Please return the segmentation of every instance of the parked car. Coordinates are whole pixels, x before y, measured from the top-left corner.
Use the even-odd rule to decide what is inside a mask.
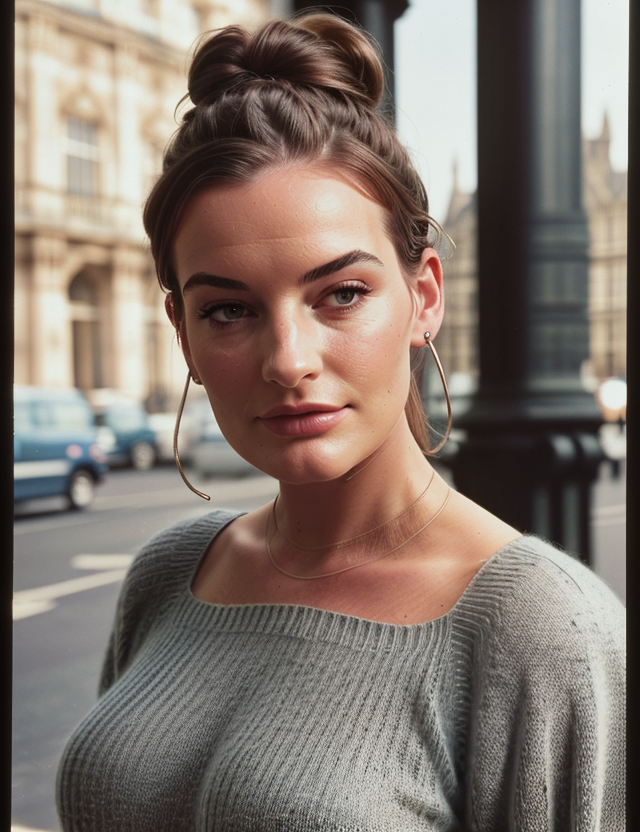
[[[209,477],[247,474],[252,472],[256,473],[257,469],[244,459],[233,449],[224,436],[213,414],[208,400],[202,399],[194,403],[187,414],[185,438],[183,443],[183,431],[181,422],[179,447],[182,460],[184,443],[187,463],[198,474],[203,477]]]
[[[224,437],[213,415],[209,401],[204,395],[195,395],[188,401],[181,418],[179,434],[179,451],[181,463],[185,468],[191,468],[201,476],[208,477],[242,474],[257,470],[237,454]],[[149,422],[155,433],[156,447],[159,461],[166,462],[174,460],[173,441],[176,417],[176,412],[149,414]]]
[[[149,422],[149,417],[144,407],[140,402],[126,398],[112,391],[104,390],[94,390],[89,395],[95,415],[95,422],[100,430],[100,443],[107,456],[110,467],[131,466],[139,470],[150,470],[154,465],[157,458],[156,439],[155,434]]]
[[[149,423],[151,428],[154,432],[156,452],[157,452],[157,462],[168,462],[173,461],[174,457],[173,452],[173,439],[176,417],[175,413],[158,412],[149,414]]]
[[[14,389],[14,502],[60,496],[66,497],[70,508],[81,509],[89,506],[94,496],[95,485],[101,481],[107,469],[106,457],[98,445],[98,434],[89,402],[78,389],[51,389],[16,385]]]
[[[194,445],[199,438],[204,407],[210,409],[208,400],[200,407],[187,406],[181,418],[179,436],[179,451],[181,462],[184,466],[190,463]],[[173,442],[176,419],[176,412],[159,412],[149,414],[149,423],[154,432],[157,454],[157,461],[162,462],[174,462]]]

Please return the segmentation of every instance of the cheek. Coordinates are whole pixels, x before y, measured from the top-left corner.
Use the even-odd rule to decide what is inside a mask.
[[[247,401],[247,391],[254,383],[253,371],[250,365],[251,353],[246,351],[215,349],[209,345],[203,345],[200,350],[197,343],[192,345],[192,359],[203,383],[216,417],[219,422],[230,407],[237,407],[238,400]]]
[[[405,389],[407,396],[410,376],[410,346],[407,332],[392,325],[388,325],[381,329],[376,327],[375,332],[360,333],[360,336],[341,340],[332,353],[336,359],[333,370],[356,387],[366,387],[370,395],[385,398],[402,396]]]
[[[204,378],[209,379],[213,382],[219,380],[228,383],[233,382],[241,372],[251,354],[248,346],[236,343],[233,348],[225,348],[223,342],[211,338],[210,334],[203,328],[189,334],[189,340],[193,361],[202,373]]]

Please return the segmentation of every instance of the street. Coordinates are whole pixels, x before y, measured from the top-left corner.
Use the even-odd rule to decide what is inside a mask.
[[[43,512],[15,517],[14,693],[13,718],[13,830],[59,830],[54,803],[54,782],[58,759],[69,734],[95,701],[98,674],[122,578],[133,554],[152,534],[180,519],[198,516],[217,506],[252,510],[277,494],[277,482],[263,475],[229,480],[193,481],[213,497],[207,504],[186,489],[172,465],[148,472],[112,471],[98,491],[93,507],[85,512]],[[625,518],[624,478],[613,478],[605,469],[594,493],[593,521],[595,569],[624,600]]]
[[[233,480],[212,480],[198,484],[213,497],[209,504],[187,490],[173,466],[157,468],[151,472],[111,471],[105,483],[99,487],[93,507],[84,513],[54,512],[17,518],[15,523],[13,733],[13,789],[12,816],[15,826],[39,830],[59,830],[54,803],[54,780],[58,758],[71,731],[95,701],[98,674],[112,620],[121,580],[130,558],[151,535],[178,520],[206,513],[210,506],[249,509],[261,505],[277,493],[277,483],[266,476]],[[39,593],[27,592],[40,587]]]

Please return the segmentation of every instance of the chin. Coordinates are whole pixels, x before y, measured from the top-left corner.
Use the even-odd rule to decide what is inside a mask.
[[[303,452],[298,448],[291,454],[291,449],[270,460],[250,460],[255,467],[281,482],[292,485],[307,485],[334,481],[346,475],[360,462],[359,458],[355,459],[352,453],[337,450],[332,454]]]

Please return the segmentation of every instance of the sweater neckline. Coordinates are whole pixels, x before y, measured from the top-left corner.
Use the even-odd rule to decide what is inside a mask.
[[[456,602],[448,611],[433,619],[415,624],[395,624],[311,606],[291,604],[217,604],[197,598],[192,591],[193,580],[212,541],[227,525],[247,512],[222,512],[220,517],[205,516],[201,519],[207,522],[208,533],[200,538],[197,553],[186,577],[185,593],[190,616],[215,622],[216,630],[269,633],[341,642],[361,641],[365,644],[408,646],[422,642],[425,636],[431,636],[445,628],[472,603],[478,584],[482,584],[494,570],[497,563],[510,555],[531,556],[531,543],[538,539],[529,535],[523,535],[495,552],[480,568],[465,588]]]

